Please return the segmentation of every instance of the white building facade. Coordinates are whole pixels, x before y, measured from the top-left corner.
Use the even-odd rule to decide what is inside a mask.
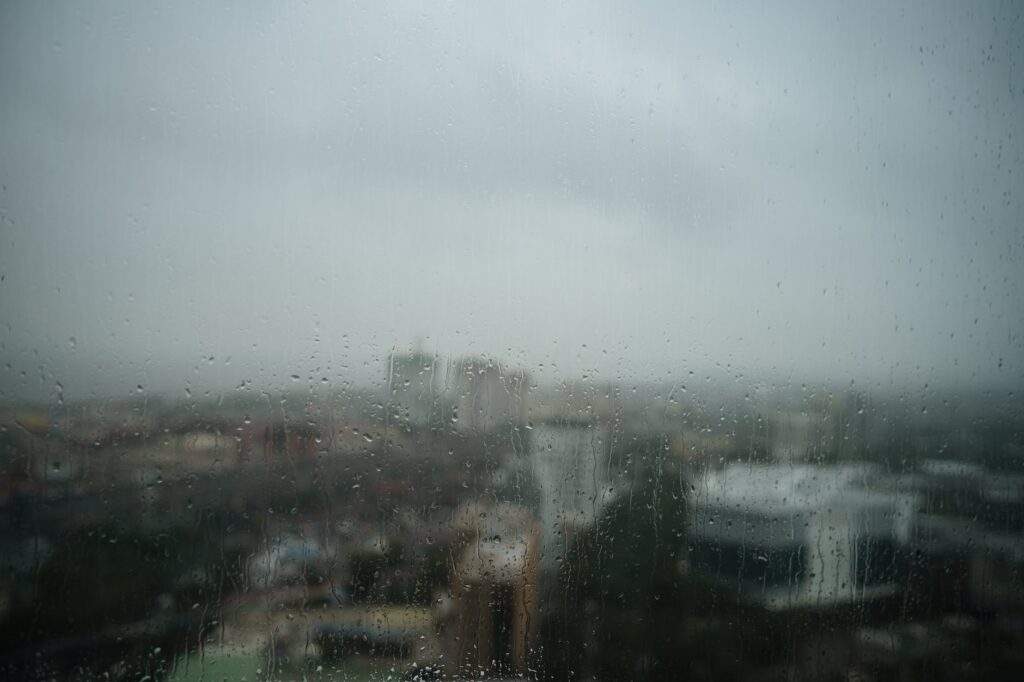
[[[868,466],[758,465],[737,464],[707,474],[691,500],[690,562],[692,570],[735,587],[742,601],[772,609],[831,607],[890,596],[899,591],[899,548],[907,543],[914,523],[914,496],[870,488],[874,473]]]

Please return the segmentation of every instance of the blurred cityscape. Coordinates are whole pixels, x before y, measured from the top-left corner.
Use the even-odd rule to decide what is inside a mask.
[[[528,372],[483,356],[450,360],[410,351],[388,356],[378,385],[360,389],[248,393],[182,402],[140,391],[134,399],[6,405],[0,417],[0,676],[9,679],[598,679],[875,680],[1016,679],[1024,659],[1024,407],[1014,393],[920,394],[792,385],[617,385],[584,378],[554,386],[533,383]]]

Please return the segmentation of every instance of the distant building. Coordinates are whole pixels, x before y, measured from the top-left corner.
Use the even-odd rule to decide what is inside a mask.
[[[718,433],[705,429],[690,428],[678,430],[669,443],[673,453],[684,461],[690,463],[697,463],[706,462],[712,459],[722,460],[734,454],[737,448],[736,438],[731,433]]]
[[[238,466],[269,466],[279,462],[311,457],[316,453],[319,439],[321,435],[318,427],[308,422],[291,422],[284,420],[252,420],[237,428],[234,435],[235,449],[235,460]]]
[[[321,661],[332,663],[355,659],[371,660],[386,657],[405,666],[439,659],[442,653],[433,622],[433,613],[429,608],[406,605],[369,604],[365,605],[349,605],[343,609],[330,612],[307,633],[300,632],[299,644],[308,646],[310,639],[319,651]]]
[[[767,453],[771,460],[782,463],[799,462],[833,463],[839,461],[855,461],[862,458],[869,442],[869,418],[872,408],[869,396],[855,393],[835,393],[810,397],[796,406],[780,409],[766,409],[762,415],[765,424]]]
[[[907,542],[913,529],[915,496],[868,489],[873,472],[868,466],[735,465],[708,473],[692,500],[691,564],[694,570],[737,587],[741,600],[773,609],[829,607],[889,596],[899,591],[898,547]]]
[[[610,465],[611,429],[599,423],[569,422],[534,426],[531,432],[531,460],[537,485],[540,491],[539,514],[541,525],[541,537],[545,569],[556,568],[558,559],[563,556],[572,534],[591,525],[605,508],[626,485],[618,485],[622,473]]]
[[[330,579],[331,566],[339,561],[336,550],[326,542],[314,535],[303,535],[286,533],[269,540],[263,548],[250,557],[247,574],[250,589],[265,590],[279,585],[292,584],[316,584],[315,578],[323,578]]]
[[[456,513],[453,523],[455,565],[451,579],[452,602],[446,659],[457,667],[456,673],[473,677],[522,677],[528,675],[528,667],[539,632],[538,565],[540,548],[536,520],[527,509],[508,503],[483,503],[466,503]]]
[[[615,384],[596,383],[589,381],[564,381],[555,386],[532,391],[528,398],[528,410],[532,421],[537,422],[564,420],[592,420],[610,421],[615,420],[621,412],[619,389]]]
[[[464,358],[454,363],[449,369],[448,383],[451,396],[452,422],[458,431],[489,432],[506,425],[525,423],[527,384],[527,375],[523,370],[507,369],[495,361],[481,358]]]
[[[767,437],[768,453],[773,461],[786,463],[806,461],[812,451],[816,434],[820,429],[820,415],[811,415],[804,411],[790,410],[777,410],[767,415]]]
[[[1024,608],[1024,476],[990,471],[977,463],[951,460],[926,460],[919,465],[919,473],[900,477],[897,482],[900,487],[915,490],[921,501],[912,539],[913,546],[919,557],[914,566],[915,592],[929,594],[931,601],[952,608],[970,607],[983,612],[1000,612]]]
[[[388,363],[388,394],[390,415],[412,428],[422,428],[430,425],[440,417],[438,402],[438,390],[440,381],[439,360],[436,356],[418,352],[408,354],[391,354]]]

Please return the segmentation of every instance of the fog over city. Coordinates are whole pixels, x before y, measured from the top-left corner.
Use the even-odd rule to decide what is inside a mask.
[[[1017,682],[1024,663],[1024,8],[1016,2],[595,3],[95,2],[0,3],[0,679],[313,682],[715,680]]]
[[[54,398],[57,382],[70,398],[136,391],[229,391],[243,382],[276,389],[298,382],[380,382],[389,352],[419,348],[445,356],[486,355],[525,369],[539,383],[586,374],[607,381],[675,381],[688,376],[850,382],[873,386],[1017,387],[1024,375],[1021,159],[1024,152],[1024,23],[1014,3],[736,3],[706,11],[674,4],[398,4],[280,3],[203,4],[6,3],[0,11],[0,271],[2,399]]]

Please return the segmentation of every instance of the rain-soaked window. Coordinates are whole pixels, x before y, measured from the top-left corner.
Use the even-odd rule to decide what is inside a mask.
[[[1017,2],[610,3],[53,2],[0,6],[0,679],[101,681],[560,680],[1017,680],[1024,664],[1024,8]]]

